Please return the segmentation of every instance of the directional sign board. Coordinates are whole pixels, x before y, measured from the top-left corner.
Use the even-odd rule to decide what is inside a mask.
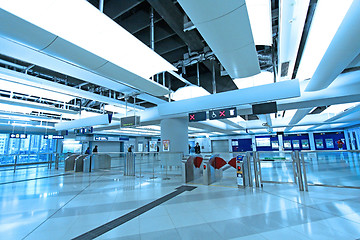
[[[11,133],[10,136],[10,138],[15,138],[26,139],[27,138],[27,134],[17,133]]]
[[[121,127],[135,127],[139,125],[140,123],[140,116],[130,116],[128,117],[124,117],[120,119],[121,121]]]
[[[62,135],[44,135],[44,139],[64,139],[64,136]]]
[[[234,108],[230,108],[214,110],[209,111],[209,118],[210,120],[221,119],[232,118],[237,116],[237,111],[235,107]]]
[[[189,113],[189,122],[193,122],[204,121],[207,119],[205,110],[204,112],[201,112]]]

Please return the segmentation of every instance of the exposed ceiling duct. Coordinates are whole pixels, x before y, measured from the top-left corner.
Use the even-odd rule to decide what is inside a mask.
[[[246,5],[244,0],[230,0],[224,1],[210,0],[178,0],[179,3],[210,47],[223,66],[232,78],[237,78],[248,77],[259,73],[260,69],[249,19]],[[206,11],[198,11],[206,5]]]
[[[337,77],[360,53],[360,1],[355,0],[350,7],[339,28],[326,51],[322,59],[310,81],[305,91],[316,91],[327,88]]]
[[[0,35],[25,45],[56,58],[59,58],[85,69],[95,72],[112,80],[144,91],[157,96],[162,96],[168,93],[168,89],[153,81],[147,79],[160,72],[170,70],[177,70],[173,66],[110,19],[85,1],[75,0],[61,0],[27,2],[14,0],[9,2],[2,3],[0,11],[0,21],[11,23],[0,25]],[[79,8],[81,11],[82,17],[79,17]],[[62,16],[66,10],[66,19]]]

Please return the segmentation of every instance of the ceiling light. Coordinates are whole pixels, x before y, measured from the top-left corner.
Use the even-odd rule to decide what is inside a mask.
[[[301,80],[307,79],[312,77],[321,60],[325,53],[335,34],[347,12],[353,0],[344,0],[340,1],[336,0],[318,0],[316,8],[307,39],[297,74],[297,78]]]
[[[342,112],[346,110],[359,104],[359,102],[355,102],[357,103],[352,103],[340,104],[332,105],[326,108],[322,113],[333,113],[337,114]]]
[[[249,17],[251,27],[255,45],[261,45],[272,46],[272,28],[271,11],[270,0],[246,0],[246,5]]]
[[[209,95],[211,94],[208,92],[203,88],[198,86],[192,85],[191,86],[187,86],[177,89],[172,95],[172,99],[176,101],[178,101],[192,98]]]
[[[310,0],[303,0],[299,1],[291,0],[292,1],[280,0],[279,31],[279,44],[278,48],[279,56],[279,72],[278,70],[280,80],[286,80],[291,79],[302,35],[307,14]]]
[[[263,71],[263,72],[253,76],[245,78],[238,78],[233,80],[236,85],[239,89],[242,89],[256,86],[263,85],[267,84],[274,83],[274,77],[273,73],[267,71]]]

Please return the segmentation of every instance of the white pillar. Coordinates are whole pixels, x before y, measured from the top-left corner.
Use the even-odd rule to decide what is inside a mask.
[[[188,119],[186,118],[177,118],[175,119],[165,119],[161,120],[161,141],[165,140],[169,140],[170,142],[169,152],[182,152],[187,155],[189,151],[188,146]],[[162,151],[162,146],[158,146],[160,147],[160,151]]]
[[[344,132],[345,141],[346,145],[346,149],[343,150],[351,150],[351,143],[349,137],[349,132],[350,131],[346,130]]]
[[[252,150],[254,151],[258,150],[256,148],[256,139],[254,135],[251,135],[252,143]]]
[[[280,135],[278,135],[279,150],[280,151],[284,151],[283,136],[281,133]]]
[[[310,132],[308,133],[309,139],[310,150],[316,150],[314,136],[313,132]]]

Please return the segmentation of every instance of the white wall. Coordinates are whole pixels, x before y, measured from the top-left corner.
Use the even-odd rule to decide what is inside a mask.
[[[120,152],[120,142],[108,142],[104,141],[102,142],[98,141],[100,142],[93,142],[92,145],[93,149],[94,148],[96,144],[98,147],[98,151],[99,153],[104,152]]]

